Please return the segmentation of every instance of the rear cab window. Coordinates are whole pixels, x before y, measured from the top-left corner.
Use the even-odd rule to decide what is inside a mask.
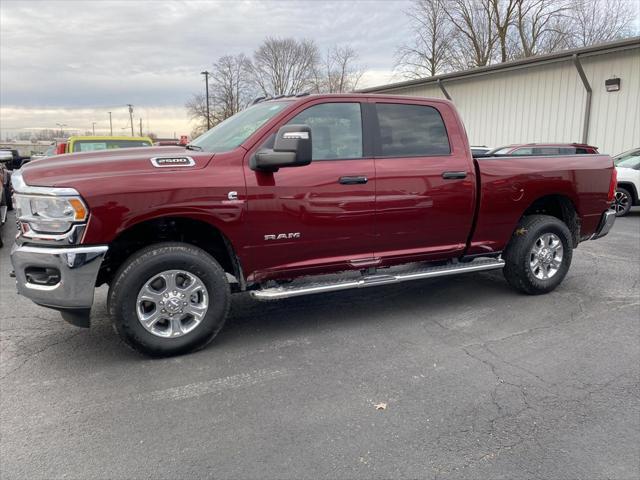
[[[533,149],[533,155],[538,155],[542,156],[546,155],[575,154],[575,149],[555,147],[539,147]]]
[[[393,103],[375,103],[379,132],[376,148],[376,156],[383,157],[409,157],[447,155],[451,153],[450,145],[445,125],[439,111],[432,106],[424,105]]]

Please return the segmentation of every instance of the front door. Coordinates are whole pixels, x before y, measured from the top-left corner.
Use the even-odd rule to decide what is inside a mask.
[[[250,170],[249,160],[256,150],[269,146],[278,127],[269,133],[262,144],[247,154],[244,164],[247,185],[248,217],[245,223],[250,226],[246,256],[249,260],[247,275],[249,280],[260,281],[270,278],[285,277],[289,274],[316,273],[356,268],[370,261],[373,256],[373,247],[375,204],[375,176],[374,161],[371,155],[366,155],[363,146],[362,108],[359,102],[346,100],[328,103],[314,102],[304,105],[284,122],[288,124],[304,124],[310,126],[313,151],[311,164],[302,167],[284,168],[272,173]]]

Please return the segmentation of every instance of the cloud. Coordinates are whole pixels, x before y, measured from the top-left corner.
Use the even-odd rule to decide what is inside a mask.
[[[92,109],[100,111],[129,103],[163,113],[178,112],[192,94],[202,89],[202,78],[198,73],[224,54],[250,53],[268,36],[312,38],[322,50],[336,44],[351,44],[360,54],[360,62],[372,71],[364,77],[364,85],[387,81],[393,65],[393,53],[406,35],[407,22],[403,12],[409,0],[317,1],[197,1],[189,2],[167,1],[3,1],[1,5],[0,59],[2,66],[0,77],[0,103],[2,110],[2,130],[12,129],[25,123],[34,125],[47,116],[29,120],[26,113],[42,108],[63,108],[67,110]],[[15,116],[16,108],[26,109],[20,117]]]
[[[60,130],[60,125],[64,125],[63,130],[67,133],[84,135],[86,131],[91,131],[95,121],[95,130],[97,135],[108,135],[112,132],[109,120],[109,110],[112,114],[112,127],[114,135],[131,135],[130,118],[126,105],[104,108],[34,107],[2,107],[0,122],[5,123],[4,119],[11,119],[11,127],[2,130],[13,133],[24,131],[47,129]],[[143,118],[143,133],[153,132],[161,136],[168,136],[190,134],[191,126],[183,106],[169,107],[150,107],[142,106],[134,108],[134,134],[139,134],[139,119]]]

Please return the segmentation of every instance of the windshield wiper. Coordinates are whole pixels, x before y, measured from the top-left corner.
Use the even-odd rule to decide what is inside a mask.
[[[191,144],[186,144],[185,147],[186,149],[191,150],[197,151],[201,151],[204,149],[200,146]]]

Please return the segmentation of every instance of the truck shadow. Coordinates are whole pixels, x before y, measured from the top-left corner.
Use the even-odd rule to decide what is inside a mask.
[[[202,355],[212,359],[237,355],[241,352],[268,350],[276,345],[295,343],[302,338],[315,337],[321,342],[352,334],[354,329],[376,329],[385,333],[421,322],[423,326],[437,326],[443,321],[463,315],[475,318],[479,311],[488,312],[521,296],[508,287],[500,272],[493,271],[359,289],[293,298],[270,302],[260,302],[251,298],[249,294],[238,294],[233,296],[231,311],[225,326],[214,341],[200,352],[195,353],[194,361],[202,361]],[[59,372],[70,368],[69,357],[91,359],[84,367],[78,367],[75,361],[74,368],[86,368],[91,371],[105,367],[111,368],[138,363],[144,356],[127,347],[117,336],[106,313],[106,287],[97,290],[91,329],[81,329],[69,325],[62,321],[55,312],[28,305],[39,313],[26,324],[11,331],[11,342],[17,342],[15,347],[4,352],[0,377],[10,376],[15,368],[33,354],[47,356],[38,361],[43,368]],[[18,302],[28,302],[18,296]],[[33,336],[34,328],[40,334]],[[178,358],[188,359],[189,355]]]
[[[507,285],[500,272],[485,272],[430,280],[422,280],[398,284],[299,297],[270,302],[254,301],[247,293],[234,296],[230,315],[225,326],[213,343],[212,347],[245,341],[268,342],[282,337],[306,335],[320,330],[348,328],[369,323],[392,327],[419,321],[429,322],[430,317],[442,317],[463,306],[466,310],[482,304],[483,308],[494,307],[506,299],[521,296]]]

